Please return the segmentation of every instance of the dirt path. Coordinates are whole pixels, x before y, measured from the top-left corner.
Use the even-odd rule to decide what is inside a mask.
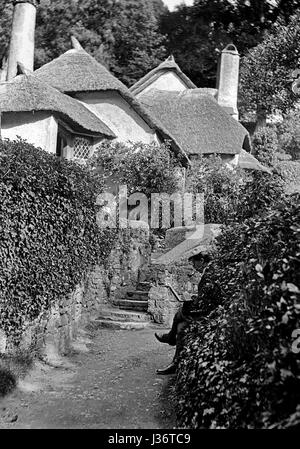
[[[14,393],[0,402],[0,428],[112,428],[119,429],[134,428],[138,429],[149,428],[155,429],[176,427],[173,408],[170,402],[170,376],[156,376],[155,369],[166,365],[171,361],[174,351],[171,347],[158,343],[154,337],[154,330],[129,331],[102,329],[86,335],[91,338],[87,344],[88,352],[76,352],[69,360],[71,364],[69,368],[51,368],[43,364],[38,364],[36,368]]]

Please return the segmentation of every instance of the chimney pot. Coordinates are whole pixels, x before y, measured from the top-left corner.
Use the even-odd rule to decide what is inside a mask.
[[[237,104],[238,94],[239,72],[239,63],[240,57],[237,49],[235,45],[231,43],[225,47],[222,52],[221,52],[217,86],[218,91],[217,98],[218,102],[222,107],[226,108],[231,115],[238,120],[238,113]]]
[[[10,44],[8,61],[7,80],[9,80],[15,77],[17,73],[17,63],[20,62],[28,71],[33,71],[34,65],[34,39],[36,19],[36,9],[40,2],[39,0],[26,0],[28,1],[14,0],[14,6],[13,21],[12,26]]]

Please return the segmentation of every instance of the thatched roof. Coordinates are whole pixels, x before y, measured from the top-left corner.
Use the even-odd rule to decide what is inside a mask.
[[[238,162],[238,166],[243,169],[254,170],[262,171],[266,172],[270,174],[272,173],[271,170],[266,167],[262,164],[252,155],[246,151],[242,150],[239,156]]]
[[[46,82],[62,92],[73,95],[80,92],[112,91],[118,92],[133,109],[142,117],[144,121],[164,139],[171,141],[172,147],[182,160],[187,162],[188,158],[173,135],[169,132],[161,122],[158,117],[152,115],[150,111],[141,104],[125,85],[107,70],[103,65],[98,62],[82,48],[73,48],[34,72],[36,77],[42,81]]]
[[[188,155],[209,154],[239,154],[241,150],[249,141],[249,136],[247,130],[227,113],[223,109],[217,102],[212,95],[207,93],[201,89],[190,89],[182,92],[168,91],[163,91],[152,89],[138,97],[144,106],[163,123],[165,127],[176,139]]]
[[[196,88],[196,85],[183,73],[178,65],[175,61],[173,56],[169,56],[169,57],[155,68],[149,72],[143,77],[139,80],[130,88],[131,92],[136,95],[142,91],[146,87],[161,76],[165,72],[173,71],[185,84],[187,88]]]
[[[76,131],[86,134],[95,135],[103,135],[108,138],[112,138],[116,137],[112,131],[99,119],[83,105],[79,102],[37,79],[34,75],[27,75],[23,74],[16,77],[10,81],[0,83],[0,112],[24,112],[47,111],[58,114]]]
[[[112,90],[121,91],[125,86],[101,64],[84,50],[73,48],[35,71],[35,76],[42,81],[46,82],[62,92],[70,94],[80,92],[88,92]]]

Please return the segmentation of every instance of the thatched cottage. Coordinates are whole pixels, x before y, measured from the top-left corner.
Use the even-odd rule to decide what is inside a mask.
[[[108,71],[103,65],[98,62],[82,48],[77,40],[72,37],[73,48],[34,72],[35,77],[41,81],[49,83],[56,89],[80,102],[109,127],[119,140],[125,142],[140,141],[145,143],[171,141],[172,148],[179,157],[187,162],[187,156],[181,146],[177,143],[176,139],[155,115],[151,114],[129,90],[126,86]]]
[[[222,53],[219,71],[217,89],[198,89],[179,67],[172,56],[150,72],[129,89],[83,49],[76,39],[72,38],[73,48],[37,70],[33,73],[35,19],[38,0],[15,2],[6,81],[0,84],[1,133],[3,138],[12,138],[19,136],[50,152],[70,158],[75,157],[85,159],[91,155],[96,144],[103,139],[114,138],[124,142],[135,142],[140,141],[145,143],[170,141],[172,149],[185,165],[195,158],[218,153],[227,163],[238,165],[242,154],[251,150],[248,132],[238,121],[237,101],[239,64],[239,56],[235,46],[228,46]],[[262,169],[254,158],[244,158],[244,168]],[[23,68],[23,74],[16,77],[18,64]]]
[[[6,82],[0,83],[0,101],[2,117],[1,132],[3,138],[13,139],[18,135],[33,144],[59,156],[81,158],[95,145],[105,138],[111,139],[117,137],[100,119],[93,114],[81,103],[61,93],[47,84],[40,81],[33,75],[22,74]],[[89,149],[84,143],[89,141]]]

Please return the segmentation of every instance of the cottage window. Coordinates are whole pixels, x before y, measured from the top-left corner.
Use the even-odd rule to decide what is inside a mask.
[[[67,146],[67,140],[65,136],[60,133],[62,132],[58,132],[57,136],[56,153],[57,156],[60,157],[64,156],[64,150]]]
[[[73,157],[76,159],[83,159],[83,160],[87,159],[91,156],[92,150],[92,146],[91,142],[88,138],[80,137],[75,137],[73,147]]]

